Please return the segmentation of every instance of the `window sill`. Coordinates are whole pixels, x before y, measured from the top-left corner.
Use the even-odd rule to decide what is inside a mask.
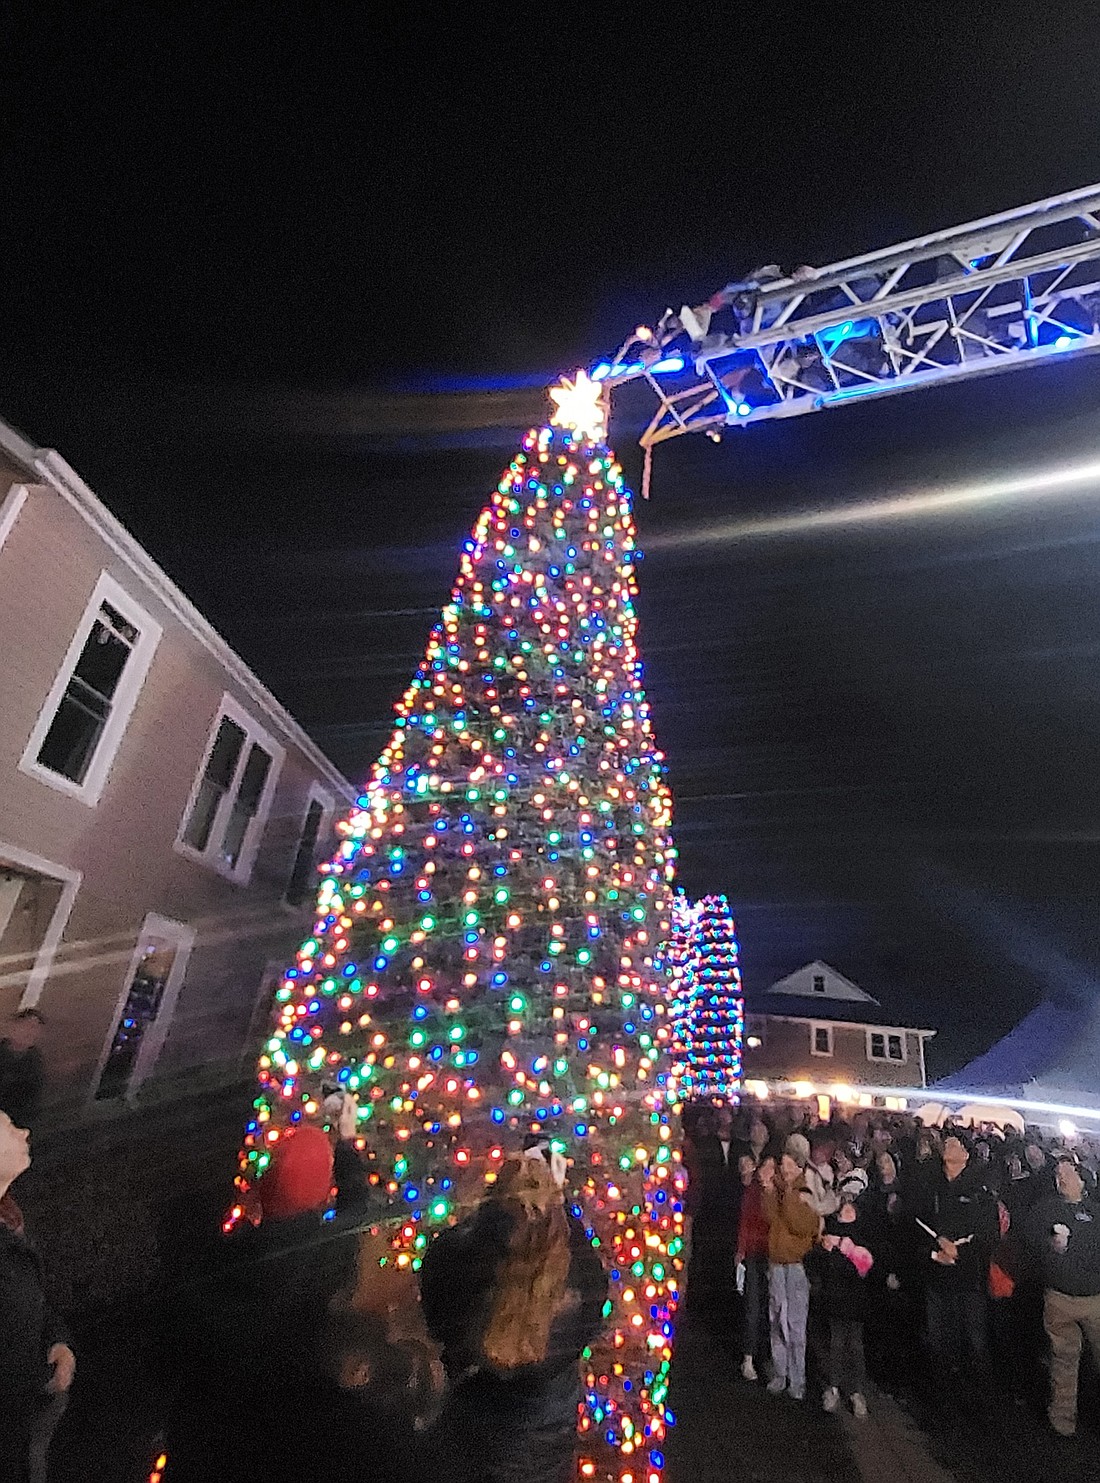
[[[26,775],[60,793],[72,798],[90,808],[97,806],[102,790],[102,783],[97,783],[95,779],[79,783],[34,761],[20,763],[20,770]]]
[[[250,883],[252,874],[251,866],[245,871],[237,867],[231,867],[221,860],[207,852],[201,851],[181,840],[177,840],[174,845],[175,851],[186,859],[237,886],[247,887]]]

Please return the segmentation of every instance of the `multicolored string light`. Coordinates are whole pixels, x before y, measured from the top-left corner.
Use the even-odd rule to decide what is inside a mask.
[[[672,1032],[672,1049],[674,1056],[679,1043],[675,1034],[685,1017],[687,1008],[684,998],[685,977],[696,945],[696,935],[702,904],[690,899],[682,888],[677,887],[671,900],[669,933],[661,954],[669,978],[672,1001],[669,1015]]]
[[[735,1101],[739,1098],[742,1069],[743,1002],[736,926],[725,895],[710,895],[693,904],[679,891],[674,898],[670,936],[665,952],[674,985],[674,999],[670,1017],[673,1057],[670,1090],[683,1101],[712,1100]]]
[[[264,1170],[278,1137],[300,1120],[322,1121],[330,1085],[359,1096],[358,1141],[368,1162],[377,1218],[391,1224],[391,1261],[417,1269],[432,1232],[472,1208],[504,1158],[531,1131],[543,1131],[570,1160],[570,1199],[612,1272],[606,1333],[587,1355],[580,1476],[624,1483],[660,1483],[673,1318],[682,1270],[681,1168],[666,1097],[667,981],[656,951],[667,935],[675,853],[662,755],[654,746],[637,645],[635,539],[630,495],[601,433],[596,407],[565,429],[529,433],[463,548],[458,579],[418,671],[397,709],[397,727],[341,832],[344,840],[324,872],[314,927],[278,992],[278,1022],[259,1060],[260,1089],[242,1153],[241,1196]],[[567,387],[566,400],[584,398],[585,387]]]

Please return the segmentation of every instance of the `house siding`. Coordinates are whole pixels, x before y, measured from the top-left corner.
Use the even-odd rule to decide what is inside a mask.
[[[320,783],[341,812],[351,792],[333,768],[326,773],[302,750],[289,717],[282,729],[156,591],[57,490],[34,483],[0,549],[0,669],[5,703],[0,714],[0,867],[22,850],[82,877],[39,1003],[48,1023],[44,1040],[52,1115],[62,1120],[87,1107],[98,1066],[115,1023],[142,923],[151,911],[195,929],[195,944],[152,1080],[240,1065],[265,965],[274,958],[288,959],[308,922],[310,908],[291,914],[282,903],[311,789]],[[97,582],[106,571],[163,631],[95,808],[19,768],[25,748]],[[286,751],[248,884],[231,881],[175,848],[181,821],[223,697],[228,692]],[[0,1013],[15,1007],[26,987],[34,946],[5,937],[0,978]],[[0,507],[11,483],[29,481],[17,467],[0,462]]]
[[[749,1012],[743,1055],[743,1075],[746,1080],[806,1081],[852,1085],[922,1086],[921,1036],[913,1030],[884,1026],[882,1033],[903,1033],[907,1059],[903,1063],[868,1059],[868,1031],[879,1031],[879,1026],[847,1025],[830,1021],[792,1020],[773,1015]],[[833,1052],[831,1056],[811,1054],[813,1024],[831,1024]],[[748,1036],[758,1034],[763,1027],[762,1046],[749,1047]]]

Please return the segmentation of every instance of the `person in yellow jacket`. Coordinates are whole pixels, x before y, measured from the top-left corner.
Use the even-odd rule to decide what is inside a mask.
[[[804,1174],[808,1150],[805,1139],[795,1135],[788,1143],[775,1175],[763,1187],[762,1209],[769,1228],[769,1312],[773,1374],[766,1389],[773,1395],[787,1390],[792,1399],[800,1401],[805,1397],[805,1366],[809,1284],[803,1261],[818,1238],[822,1221],[812,1205]]]

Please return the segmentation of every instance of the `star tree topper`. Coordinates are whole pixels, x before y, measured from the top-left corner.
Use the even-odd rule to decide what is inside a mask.
[[[573,380],[563,376],[560,384],[550,389],[550,396],[556,407],[550,418],[551,424],[574,431],[584,439],[598,443],[603,441],[606,434],[607,413],[601,384],[590,379],[583,369],[577,372]]]

